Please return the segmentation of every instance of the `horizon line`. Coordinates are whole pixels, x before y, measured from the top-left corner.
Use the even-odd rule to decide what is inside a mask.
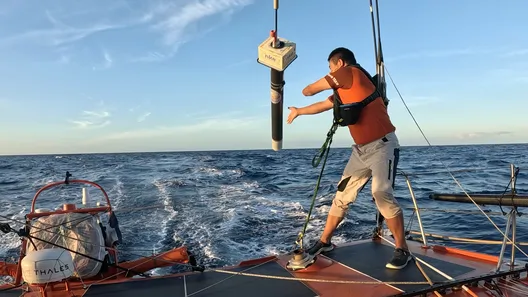
[[[131,151],[109,152],[89,152],[67,153],[39,153],[17,154],[0,154],[0,157],[18,157],[45,156],[82,155],[98,155],[121,154],[141,154],[180,153],[193,153],[216,152],[245,151],[266,151],[275,152],[270,148],[256,148],[252,149],[218,149],[196,150],[172,150],[150,151]],[[514,145],[526,145],[528,142],[522,142],[520,143],[487,143],[465,144],[451,144],[419,145],[400,145],[400,147],[416,148],[425,147],[438,147],[461,146],[469,146]],[[320,147],[303,147],[301,148],[284,148],[277,152],[288,150],[309,150],[320,149]],[[338,146],[331,148],[335,149],[347,149],[352,146]]]

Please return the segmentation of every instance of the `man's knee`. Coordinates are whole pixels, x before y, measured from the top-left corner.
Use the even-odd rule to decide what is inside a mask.
[[[338,191],[332,202],[332,203],[331,207],[329,211],[329,215],[335,216],[341,218],[345,216],[351,202],[351,201],[344,199],[345,198],[343,194],[343,192]]]
[[[402,214],[402,210],[399,204],[391,193],[386,192],[382,191],[372,193],[377,207],[382,216],[387,219],[391,219],[398,216]]]
[[[339,206],[334,203],[332,203],[332,205],[328,214],[329,215],[341,218],[345,217],[346,214],[348,210],[348,206]]]

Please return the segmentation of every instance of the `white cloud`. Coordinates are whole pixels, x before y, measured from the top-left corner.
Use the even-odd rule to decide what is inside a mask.
[[[85,129],[101,128],[107,126],[112,122],[108,120],[103,122],[102,122],[84,121],[71,121],[75,126],[76,128]]]
[[[114,62],[111,55],[110,54],[107,50],[103,50],[102,53],[103,58],[103,62],[101,66],[94,66],[91,68],[95,71],[96,70],[100,70],[107,69],[111,68]]]
[[[135,106],[128,109],[129,112],[134,114],[135,119],[137,123],[143,122],[152,114],[148,109],[150,105],[150,103],[148,99],[147,101]]]
[[[204,18],[214,15],[230,11],[239,7],[243,7],[252,3],[252,0],[206,0],[204,1],[193,1],[185,6],[171,9],[169,14],[161,21],[157,23],[155,27],[163,32],[164,36],[164,42],[169,45],[173,45],[181,42],[184,37],[184,32],[190,25],[199,21]]]
[[[112,58],[109,53],[105,50],[103,53],[104,61],[104,68],[110,68],[112,66],[113,62]]]
[[[147,112],[138,117],[137,122],[142,122],[146,120],[146,118],[150,116],[151,114],[151,112]]]
[[[132,62],[156,62],[161,61],[167,58],[168,58],[168,56],[159,52],[155,51],[150,51],[152,52],[148,52],[146,55],[131,59]]]
[[[512,134],[512,132],[510,131],[493,131],[489,132],[473,132],[461,134],[457,136],[457,138],[462,139],[475,139],[493,136],[500,136]]]
[[[251,4],[255,0],[180,0],[176,1],[160,0],[137,1],[131,6],[127,1],[117,0],[107,5],[97,5],[89,2],[76,4],[66,3],[57,6],[55,10],[46,10],[38,14],[43,14],[50,26],[42,26],[3,38],[0,42],[2,46],[21,45],[41,45],[55,48],[73,45],[94,35],[119,29],[134,29],[133,33],[137,39],[143,38],[139,34],[154,34],[153,38],[160,38],[160,43],[148,42],[153,47],[144,53],[130,52],[113,52],[116,57],[126,56],[128,61],[135,62],[149,62],[160,61],[173,57],[180,46],[213,30],[221,23],[229,21],[229,16],[239,9]],[[112,66],[113,60],[107,51],[103,53],[104,62],[103,69]],[[222,16],[221,20],[206,24],[202,27],[201,21],[216,16]],[[66,53],[59,53],[58,59],[63,63],[70,61],[71,56]],[[68,49],[69,54],[80,48],[73,46]],[[90,51],[89,47],[83,46],[83,52]],[[40,15],[32,15],[33,20]],[[134,48],[125,49],[125,51],[134,50]],[[23,13],[21,8],[18,12]]]
[[[124,26],[123,25],[113,24],[107,24],[101,23],[97,24],[89,25],[83,28],[79,28],[59,26],[51,29],[39,29],[30,31],[9,37],[4,38],[1,42],[1,44],[10,45],[17,43],[30,42],[50,46],[60,46],[69,43],[75,42],[97,33],[119,28]]]
[[[173,56],[180,46],[213,30],[215,26],[204,29],[198,30],[195,25],[202,20],[217,15],[230,15],[235,11],[253,3],[253,0],[192,0],[183,5],[165,2],[159,3],[151,9],[139,19],[139,22],[152,23],[151,28],[162,35],[163,44],[169,48],[168,51],[150,51],[146,55],[131,59],[134,62],[153,62],[160,61]]]
[[[106,111],[99,112],[89,111],[83,111],[83,114],[86,116],[100,118],[106,118],[110,116],[110,113]]]
[[[254,125],[257,121],[255,118],[249,117],[247,118],[230,119],[222,118],[215,118],[205,119],[198,123],[174,126],[163,126],[151,128],[147,128],[136,130],[131,130],[109,134],[95,140],[97,143],[115,141],[132,140],[156,138],[182,134],[191,135],[199,134],[203,138],[203,133],[212,132],[216,134],[219,132],[233,131],[246,129]]]
[[[9,29],[19,32],[7,37],[3,37],[0,41],[0,45],[10,45],[30,43],[47,46],[60,46],[80,41],[90,36],[103,32],[112,30],[125,28],[137,24],[135,16],[131,15],[131,9],[127,2],[123,0],[116,0],[106,3],[98,3],[91,1],[68,1],[60,3],[49,3],[45,5],[40,5],[22,1],[15,1],[19,4],[15,9],[11,9],[12,15],[20,15],[21,20],[28,20],[27,24],[16,24],[24,27],[23,31],[17,29],[15,24]],[[33,23],[39,24],[41,16],[50,24],[47,26],[41,24],[30,29],[27,28]],[[32,6],[29,10],[27,6]]]
[[[101,128],[107,126],[111,123],[110,119],[111,115],[108,111],[104,110],[97,111],[93,111],[85,110],[79,119],[68,121],[74,124],[74,127],[81,129],[90,129]]]

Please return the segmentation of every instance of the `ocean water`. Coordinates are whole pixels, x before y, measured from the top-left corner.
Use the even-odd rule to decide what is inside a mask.
[[[47,183],[63,179],[67,170],[76,178],[95,181],[105,188],[116,211],[124,241],[121,247],[121,259],[126,260],[185,245],[196,255],[199,263],[208,266],[233,265],[245,259],[285,252],[292,248],[307,215],[320,167],[314,169],[310,163],[317,149],[274,151],[269,150],[193,152],[105,154],[20,156],[0,156],[0,221],[10,223],[12,227],[21,228],[14,220],[21,220],[31,207],[31,200],[36,191]],[[441,163],[446,164],[467,192],[502,193],[509,182],[510,162],[521,168],[517,183],[518,193],[528,193],[528,144],[511,145],[448,146],[430,147],[402,147],[399,169],[410,175],[419,207],[441,211],[422,211],[422,219],[426,232],[455,236],[501,240],[501,235],[482,213],[472,214],[441,212],[447,210],[479,210],[475,205],[433,201],[428,197],[431,192],[462,192]],[[305,239],[309,243],[317,238],[322,230],[339,179],[350,153],[350,148],[332,148]],[[346,219],[339,227],[333,240],[337,244],[370,236],[375,220],[375,207],[371,197],[369,184],[351,207]],[[56,207],[66,202],[81,203],[81,188],[75,184],[42,193],[36,208]],[[396,182],[396,196],[405,209],[406,225],[411,215],[412,201],[404,178],[399,175]],[[20,240],[12,234],[0,234],[0,257],[16,256]],[[524,215],[518,218],[517,236],[520,241],[528,241],[528,224]],[[475,245],[459,244],[455,246],[491,253],[499,253],[500,245]],[[490,216],[503,231],[505,224],[505,217]],[[101,197],[95,189],[90,189],[91,200]],[[483,209],[497,211],[499,207],[483,207]],[[411,229],[419,230],[415,219]]]

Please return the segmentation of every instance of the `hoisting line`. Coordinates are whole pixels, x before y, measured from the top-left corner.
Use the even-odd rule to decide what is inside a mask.
[[[312,160],[312,165],[314,168],[318,167],[321,161],[324,157],[323,163],[317,180],[308,214],[304,224],[302,230],[299,234],[298,238],[295,243],[299,248],[301,250],[303,250],[303,240],[306,229],[310,220],[311,215],[315,202],[325,167],[329,153],[333,137],[338,127],[338,123],[334,121],[330,129],[327,134],[327,138],[321,147]]]

